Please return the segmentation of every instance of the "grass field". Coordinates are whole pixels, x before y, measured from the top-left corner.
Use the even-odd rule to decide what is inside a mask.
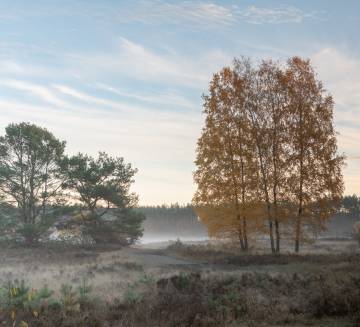
[[[166,247],[157,245],[118,249],[114,248],[83,249],[77,248],[42,248],[28,249],[3,247],[0,251],[0,279],[3,294],[9,281],[24,280],[29,287],[38,290],[46,285],[54,291],[52,297],[59,305],[51,306],[46,302],[38,304],[36,318],[25,303],[13,307],[4,305],[1,316],[4,326],[19,326],[22,321],[30,326],[223,326],[360,326],[360,257],[355,241],[343,241],[325,240],[307,247],[305,254],[299,255],[288,254],[274,255],[253,250],[250,254],[242,254],[229,244],[210,243],[186,244],[175,242]],[[72,285],[74,292],[71,304],[76,304],[76,310],[69,310],[64,307],[64,295],[61,290],[63,285]],[[92,288],[85,300],[74,293],[84,282]],[[12,313],[15,309],[16,313],[15,322]]]

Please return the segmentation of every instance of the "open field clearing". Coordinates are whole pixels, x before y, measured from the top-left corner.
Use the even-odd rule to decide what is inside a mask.
[[[94,1],[74,0],[52,1],[0,0],[0,327],[360,327],[360,45],[360,1],[270,0],[174,0]]]
[[[104,299],[110,299],[121,297],[128,284],[135,282],[145,275],[158,279],[182,272],[196,271],[206,274],[239,274],[246,272],[290,273],[294,272],[307,273],[344,266],[357,258],[356,254],[357,244],[355,241],[320,241],[304,249],[304,255],[286,255],[274,256],[266,253],[248,254],[241,254],[238,249],[225,244],[221,244],[202,242],[194,242],[189,244],[178,242],[155,243],[119,249],[105,248],[101,249],[41,248],[4,248],[0,250],[0,280],[4,283],[9,280],[27,280],[33,287],[38,288],[45,284],[51,285],[54,290],[67,283],[78,284],[84,279],[90,282],[96,295]]]
[[[73,285],[75,291],[84,282],[92,288],[88,299],[69,315],[55,309],[54,318],[63,315],[64,326],[217,326],[221,320],[227,326],[357,326],[359,319],[356,309],[360,308],[360,254],[349,250],[357,243],[350,241],[320,241],[312,247],[314,252],[301,255],[285,254],[280,255],[262,254],[237,254],[228,246],[202,243],[188,244],[173,242],[167,247],[157,245],[147,249],[145,245],[120,249],[85,249],[37,248],[33,249],[5,248],[1,250],[1,262],[0,275],[2,286],[13,280],[23,280],[34,289],[40,289],[46,285],[54,291],[53,297],[62,301],[63,293],[59,292],[63,285]],[[42,318],[24,317],[33,323],[29,326],[51,326],[48,309],[40,308]],[[88,317],[92,310],[97,315],[89,325]],[[339,249],[332,254],[324,251],[330,247]]]

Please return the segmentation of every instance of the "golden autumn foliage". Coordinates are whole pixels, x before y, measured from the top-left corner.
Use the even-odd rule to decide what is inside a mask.
[[[214,206],[206,205],[196,207],[196,211],[201,220],[207,227],[209,236],[215,238],[229,238],[235,240],[240,240],[243,230],[237,216],[237,210],[235,205],[226,204]],[[260,218],[264,212],[261,203],[252,203],[254,204],[247,203],[245,208],[240,211],[240,217],[245,216],[247,221],[246,228],[246,233],[249,238],[255,233],[260,232],[265,232],[263,225],[263,220]]]
[[[204,101],[205,126],[198,141],[196,163],[197,169],[194,174],[194,179],[198,187],[193,200],[199,216],[208,228],[209,236],[238,238],[242,250],[247,250],[249,246],[249,237],[267,230],[272,252],[280,252],[281,233],[285,231],[292,234],[295,241],[295,250],[298,251],[300,242],[304,237],[304,231],[323,228],[324,224],[334,211],[343,191],[343,182],[341,170],[345,158],[337,154],[336,134],[333,125],[333,100],[324,90],[322,84],[318,81],[309,61],[295,57],[288,60],[287,65],[271,61],[264,61],[254,68],[248,59],[235,59],[233,67],[227,67],[214,75],[209,88],[209,94],[203,97]]]
[[[198,154],[196,163],[199,168],[195,174],[195,179],[199,187],[194,199],[197,205],[210,205],[219,217],[218,222],[222,221],[224,226],[213,227],[209,229],[227,232],[235,230],[242,249],[248,249],[248,205],[256,196],[257,165],[253,154],[253,141],[251,135],[251,125],[244,108],[242,96],[246,96],[243,82],[230,68],[225,68],[219,74],[215,74],[210,86],[210,96],[204,96],[204,105],[206,116],[206,126],[198,143]],[[231,222],[226,221],[225,217],[229,218]]]
[[[337,146],[336,133],[333,126],[333,113],[334,103],[332,97],[325,92],[321,82],[317,81],[314,71],[308,61],[296,57],[289,60],[284,76],[284,84],[286,85],[288,101],[288,122],[291,138],[289,144],[290,160],[292,168],[288,177],[288,182],[291,187],[291,201],[297,203],[297,209],[295,223],[295,251],[298,252],[303,230],[302,226],[304,222],[310,224],[319,223],[320,225],[335,212],[335,206],[341,198],[343,191],[343,181],[341,170],[345,157],[337,155]]]

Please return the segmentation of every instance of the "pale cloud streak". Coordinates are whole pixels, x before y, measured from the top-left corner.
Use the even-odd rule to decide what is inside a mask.
[[[0,14],[0,21],[14,20],[20,17],[25,18],[52,17],[89,17],[95,21],[105,21],[114,20],[121,23],[136,22],[144,24],[158,25],[165,24],[175,25],[186,24],[199,27],[208,28],[214,28],[232,26],[242,22],[252,24],[268,24],[301,23],[307,20],[316,20],[323,19],[325,13],[321,13],[314,11],[305,11],[299,8],[292,6],[257,6],[253,5],[245,7],[241,4],[225,4],[220,1],[177,1],[147,0],[145,1],[132,1],[125,5],[112,7],[111,11],[100,3],[84,3],[80,2],[76,3],[72,2],[68,3],[64,2],[61,7],[51,5],[46,7],[42,6],[25,8],[21,10],[8,8],[8,14]]]
[[[107,108],[112,110],[106,114],[116,113],[131,114],[135,112],[140,115],[148,114],[149,112],[153,113],[156,109],[158,104],[165,104],[167,108],[163,114],[167,112],[171,114],[179,108],[197,110],[196,105],[183,97],[175,93],[159,94],[160,95],[135,94],[127,92],[123,92],[112,86],[101,84],[93,86],[93,88],[113,93],[119,96],[119,100],[111,100],[106,98],[106,94],[101,96],[95,96],[63,84],[51,84],[46,86],[26,81],[5,79],[0,81],[0,87],[22,92],[29,94],[36,102],[40,100],[40,102],[54,106],[61,110],[70,110],[83,113],[88,112],[104,112]],[[128,101],[135,100],[135,102]]]
[[[16,73],[14,74],[22,73],[24,72],[23,68],[17,63],[11,60],[0,60],[0,72],[3,74],[9,74]]]
[[[174,3],[159,1],[141,1],[140,3],[136,3],[128,9],[119,11],[117,15],[117,20],[122,21],[135,21],[147,24],[160,24],[164,23],[171,24],[181,24],[186,22],[198,25],[206,24],[207,25],[230,25],[236,22],[233,11],[233,7],[228,7],[213,3],[207,3],[191,1],[186,1],[174,4]]]
[[[239,19],[251,24],[274,24],[297,23],[302,23],[304,20],[309,19],[315,20],[316,19],[320,19],[319,13],[315,12],[305,12],[299,8],[293,7],[263,7],[251,6],[247,8],[242,10],[238,10],[237,13]]]
[[[179,108],[195,109],[195,104],[176,94],[172,95],[173,94],[146,95],[139,95],[121,91],[111,86],[102,84],[100,83],[95,86],[95,88],[113,93],[121,97],[118,101],[110,100],[105,97],[94,96],[84,92],[75,89],[66,85],[55,84],[51,87],[62,95],[84,102],[89,103],[94,106],[109,107],[116,110],[126,111],[128,113],[134,112],[135,110],[140,113],[146,111],[154,111],[157,104],[168,104],[168,111],[174,111],[174,107]],[[146,102],[151,105],[136,104],[127,102],[125,99],[134,99],[141,102]],[[69,107],[74,107],[73,105]]]
[[[77,99],[81,101],[88,102],[92,103],[96,105],[103,105],[118,108],[120,107],[118,102],[108,100],[101,98],[96,97],[80,91],[65,85],[61,85],[55,84],[54,83],[53,88],[64,95]]]
[[[198,54],[196,58],[189,55],[178,53],[174,51],[161,52],[155,51],[143,45],[122,37],[119,38],[118,47],[111,53],[96,53],[84,55],[82,54],[73,54],[66,57],[67,62],[78,74],[81,78],[86,79],[97,77],[108,74],[118,74],[121,76],[138,80],[150,82],[165,83],[169,85],[182,86],[198,89],[202,89],[206,88],[213,72],[218,70],[225,65],[229,65],[233,58],[221,50],[208,50]]]
[[[0,85],[1,85],[22,91],[24,91],[28,93],[37,97],[46,102],[54,105],[58,107],[62,107],[67,105],[66,102],[65,102],[60,99],[50,90],[46,87],[18,80],[6,80],[4,81],[0,81]]]
[[[315,11],[307,12],[293,6],[263,7],[253,5],[246,7],[239,5],[225,5],[211,2],[185,1],[175,4],[162,1],[143,1],[132,6],[128,9],[119,11],[117,15],[117,20],[124,22],[135,21],[147,24],[180,24],[189,23],[206,27],[218,27],[219,25],[228,26],[237,24],[243,22],[251,24],[272,24],[301,23],[307,20],[314,20],[323,19],[323,13],[319,13]]]
[[[102,83],[96,83],[94,87],[98,89],[106,91],[122,97],[138,100],[142,102],[156,104],[164,104],[170,106],[175,106],[180,108],[197,109],[196,103],[192,102],[176,92],[172,91],[165,93],[161,93],[157,92],[150,94],[143,92],[138,92],[134,93],[134,91],[124,90]]]

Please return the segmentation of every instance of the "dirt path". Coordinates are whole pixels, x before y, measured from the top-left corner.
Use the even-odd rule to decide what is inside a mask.
[[[123,250],[125,254],[132,258],[136,262],[141,265],[145,268],[149,268],[169,266],[176,265],[176,266],[187,265],[199,265],[196,262],[177,258],[170,256],[160,249],[135,248],[129,248]]]

